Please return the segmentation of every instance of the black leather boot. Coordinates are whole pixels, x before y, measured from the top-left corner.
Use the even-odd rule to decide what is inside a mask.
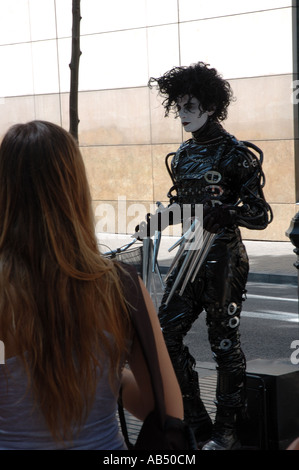
[[[213,424],[211,419],[198,393],[193,398],[189,397],[183,397],[184,403],[184,410],[185,420],[192,429],[194,433],[199,449],[211,438],[213,429]]]
[[[236,433],[237,419],[238,409],[221,406],[218,406],[212,436],[210,440],[203,446],[202,450],[235,450],[240,449],[241,445]]]

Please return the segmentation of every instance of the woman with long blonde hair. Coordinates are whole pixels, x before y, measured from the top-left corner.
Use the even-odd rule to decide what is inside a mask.
[[[100,254],[97,245],[90,194],[83,160],[77,144],[68,132],[55,124],[43,121],[33,121],[26,124],[18,124],[8,130],[0,145],[0,338],[5,346],[5,364],[0,364],[0,449],[51,449],[62,448],[85,449],[126,449],[123,438],[118,429],[116,407],[120,386],[123,391],[123,401],[126,408],[142,421],[153,408],[154,402],[148,373],[139,343],[134,334],[120,278],[120,267]],[[140,279],[141,288],[156,339],[168,414],[183,419],[181,393],[164,342],[155,310],[148,293]],[[131,370],[123,367],[127,360]]]

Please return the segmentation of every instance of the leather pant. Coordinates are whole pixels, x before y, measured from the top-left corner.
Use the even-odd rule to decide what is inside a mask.
[[[196,362],[188,348],[183,342],[184,338],[201,312],[206,310],[206,322],[208,330],[208,336],[212,352],[217,365],[217,377],[216,404],[232,408],[239,408],[243,406],[245,401],[245,377],[246,361],[240,345],[239,323],[242,304],[244,298],[249,266],[247,254],[240,238],[231,234],[215,241],[204,264],[201,268],[194,282],[188,284],[182,297],[176,292],[166,307],[165,302],[178,271],[169,277],[159,311],[159,319],[168,349],[183,395],[186,421],[191,414],[193,422],[197,419],[195,409],[189,410],[195,402],[195,398],[200,396],[198,376],[194,368]],[[198,421],[202,412],[199,405],[198,414]]]

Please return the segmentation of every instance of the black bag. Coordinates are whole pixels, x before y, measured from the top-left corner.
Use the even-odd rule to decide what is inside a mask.
[[[183,420],[166,415],[162,381],[154,336],[147,310],[139,284],[138,276],[134,268],[129,265],[123,266],[130,275],[121,274],[121,278],[125,291],[126,299],[132,307],[130,308],[130,312],[133,324],[146,360],[151,379],[155,401],[155,408],[147,417],[144,421],[135,444],[130,443],[128,435],[124,412],[121,401],[119,399],[119,417],[122,430],[128,449],[141,450],[198,450],[196,441],[192,430]]]

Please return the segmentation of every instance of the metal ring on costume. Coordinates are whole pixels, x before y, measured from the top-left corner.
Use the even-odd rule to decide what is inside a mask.
[[[237,304],[233,302],[229,304],[227,310],[229,315],[234,315],[236,312],[238,308]]]
[[[231,340],[229,339],[223,339],[220,343],[220,349],[225,350],[223,351],[229,350],[232,344]]]
[[[230,318],[229,322],[229,326],[232,328],[236,328],[239,324],[240,322],[239,318],[235,316],[235,317]]]

